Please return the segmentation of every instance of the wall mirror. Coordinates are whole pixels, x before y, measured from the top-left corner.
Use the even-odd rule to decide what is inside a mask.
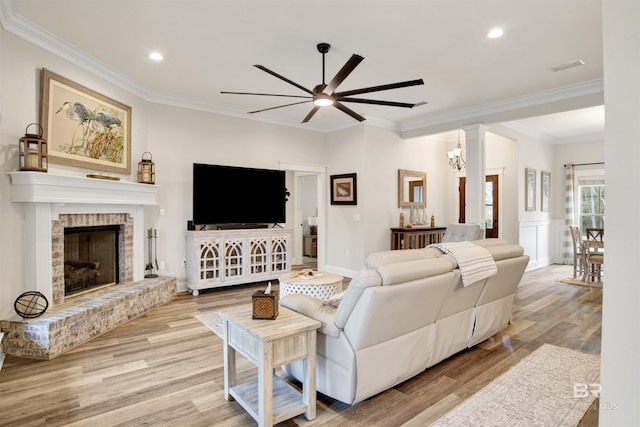
[[[426,208],[426,172],[412,171],[410,170],[398,169],[398,207],[403,208],[417,207],[420,208]]]

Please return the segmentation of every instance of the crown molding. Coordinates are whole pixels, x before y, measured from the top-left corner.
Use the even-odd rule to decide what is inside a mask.
[[[605,132],[597,132],[593,133],[575,136],[563,138],[556,138],[553,144],[558,145],[576,143],[590,142],[603,141],[605,140]]]
[[[552,145],[559,145],[566,144],[587,142],[604,141],[605,137],[605,132],[598,132],[562,138],[556,138],[548,134],[521,124],[513,122],[506,122],[501,125],[533,138]]]
[[[403,123],[402,128],[402,133],[414,133],[419,130],[432,127],[446,123],[451,123],[453,128],[458,127],[463,124],[484,122],[483,118],[502,113],[528,109],[534,107],[578,98],[603,95],[604,91],[603,78],[594,80],[517,97],[486,104],[475,106],[441,114],[432,115],[425,118]],[[512,117],[512,121],[525,117]]]
[[[552,136],[539,130],[523,125],[519,123],[511,122],[503,122],[502,125],[515,131],[533,138],[540,141],[550,144],[554,144],[557,139]]]

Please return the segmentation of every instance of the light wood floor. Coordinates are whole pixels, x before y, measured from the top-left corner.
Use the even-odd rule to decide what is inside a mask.
[[[8,357],[0,374],[0,426],[59,426],[63,425],[104,426],[251,426],[256,424],[236,402],[226,402],[223,397],[223,372],[222,341],[193,315],[249,301],[256,286],[244,285],[221,290],[203,292],[197,297],[181,293],[177,299],[86,344],[51,361],[35,361]],[[548,343],[595,354],[600,354],[602,290],[557,282],[571,274],[571,266],[550,266],[525,273],[516,297],[512,325],[493,338],[469,350],[459,353],[409,380],[354,406],[349,406],[318,395],[318,416],[312,423],[300,416],[284,422],[279,426],[375,426],[426,425],[451,409],[543,344]],[[597,425],[597,411],[589,410],[580,426]],[[239,361],[238,366],[247,375],[255,371],[248,362]]]

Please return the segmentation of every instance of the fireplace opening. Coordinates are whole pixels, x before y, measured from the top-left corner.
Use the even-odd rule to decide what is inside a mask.
[[[122,225],[105,225],[107,226],[74,227],[64,228],[64,274],[65,296],[72,295],[114,284],[119,283],[119,235]]]

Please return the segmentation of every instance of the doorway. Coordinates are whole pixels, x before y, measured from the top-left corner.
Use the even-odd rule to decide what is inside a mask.
[[[305,223],[308,230],[308,217],[303,211],[302,205],[304,196],[304,191],[301,177],[311,175],[311,180],[315,182],[316,189],[315,193],[316,227],[316,253],[315,262],[318,270],[323,270],[325,265],[325,241],[326,237],[325,216],[326,182],[327,178],[326,173],[326,167],[321,165],[300,164],[294,163],[280,162],[280,169],[285,170],[292,173],[293,180],[292,185],[293,186],[292,197],[295,206],[292,210],[293,221],[287,221],[289,226],[293,228],[292,260],[292,264],[303,265],[303,247],[305,231]]]
[[[485,185],[485,233],[486,238],[497,238],[499,230],[499,198],[498,175],[487,175]],[[466,189],[466,177],[459,177],[459,223],[465,223]]]

